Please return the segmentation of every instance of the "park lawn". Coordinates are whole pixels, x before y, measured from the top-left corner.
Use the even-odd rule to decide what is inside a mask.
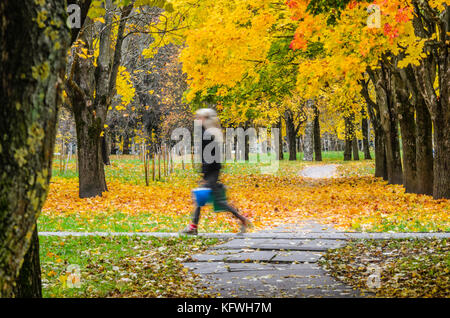
[[[184,268],[181,263],[189,258],[191,254],[203,251],[209,246],[217,243],[218,239],[189,238],[185,237],[173,238],[159,238],[132,236],[108,237],[50,237],[40,236],[40,254],[44,297],[194,297],[207,297],[215,295],[202,295],[203,288],[197,276]],[[74,276],[79,268],[80,286],[68,283],[68,279],[75,283]],[[71,277],[70,270],[75,273]]]
[[[66,231],[89,232],[101,231],[102,232],[172,232],[182,230],[190,221],[190,216],[187,212],[185,215],[169,215],[147,212],[133,214],[129,214],[120,212],[112,212],[108,211],[78,214],[76,213],[70,214],[65,217],[48,215],[49,214],[41,215],[39,219],[39,231]],[[231,232],[237,227],[229,223],[233,220],[228,220],[222,216],[218,217],[209,211],[202,214],[202,230],[206,232]]]
[[[343,152],[341,151],[326,151],[322,152],[322,158],[323,162],[328,163],[328,162],[335,163],[342,163],[344,162],[343,157]],[[301,161],[304,157],[304,153],[302,152],[298,152],[296,158]],[[359,151],[359,157],[361,160],[364,159],[364,152]],[[287,152],[283,154],[285,159],[289,158],[289,153]],[[375,158],[374,152],[371,152],[371,158]]]
[[[336,278],[348,284],[365,292],[367,296],[384,297],[408,298],[415,297],[433,297],[446,298],[450,297],[450,239],[430,239],[426,240],[406,239],[404,240],[363,240],[353,241],[343,248],[328,251],[321,261],[322,265]],[[369,279],[369,275],[378,275],[379,280]]]
[[[256,230],[310,218],[334,225],[341,230],[414,232],[431,231],[450,231],[450,200],[434,200],[427,195],[405,194],[402,186],[388,185],[383,181],[372,177],[375,162],[369,160],[342,162],[327,158],[323,164],[338,163],[338,178],[315,180],[304,178],[299,173],[308,164],[300,161],[281,161],[279,171],[271,175],[262,175],[258,164],[226,164],[222,180],[227,185],[230,202],[244,214],[252,219]],[[86,199],[78,199],[78,180],[76,176],[74,163],[69,163],[67,171],[62,173],[55,167],[48,197],[38,222],[39,231],[140,231],[151,232],[158,231],[171,232],[181,230],[189,221],[193,206],[190,190],[198,185],[199,174],[189,166],[184,171],[179,164],[174,173],[160,181],[151,182],[146,187],[143,176],[143,165],[136,156],[111,156],[112,165],[106,168],[108,191],[101,197]],[[238,223],[227,213],[214,214],[209,207],[201,215],[200,232],[238,232]]]

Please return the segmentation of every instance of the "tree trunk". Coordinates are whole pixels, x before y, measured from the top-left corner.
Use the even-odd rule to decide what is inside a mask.
[[[24,261],[20,270],[19,276],[16,281],[15,292],[15,297],[20,298],[42,298],[41,270],[40,266],[39,247],[39,241],[38,236],[37,225],[36,224],[31,240],[30,246],[24,258]]]
[[[104,169],[104,165],[102,153],[102,139],[100,135],[103,129],[104,119],[95,116],[90,107],[85,107],[85,100],[78,100],[80,107],[73,103],[76,101],[72,99],[77,135],[77,145],[79,173],[79,194],[80,198],[85,198],[98,196],[102,196],[102,192],[107,191]]]
[[[432,119],[434,131],[433,137],[434,139],[434,168],[433,199],[439,199],[443,198],[450,199],[450,54],[448,54],[448,46],[444,46],[440,52],[436,57],[439,61],[437,71],[438,69],[439,88],[440,96],[437,96],[436,92],[433,87],[434,80],[433,73],[433,64],[429,64],[424,61],[415,72],[417,82]],[[450,13],[448,9],[445,16],[446,20],[450,19]],[[449,28],[447,23],[447,29]]]
[[[358,140],[355,136],[352,141],[352,148],[353,156],[353,160],[358,161],[360,160],[359,153]]]
[[[399,140],[398,131],[398,120],[395,112],[394,97],[394,93],[391,82],[392,76],[388,70],[381,63],[381,68],[369,72],[370,75],[374,84],[377,98],[377,105],[380,112],[381,126],[383,129],[384,142],[386,150],[386,158],[388,177],[388,182],[391,184],[403,184],[403,174],[401,161]]]
[[[432,35],[438,35],[430,42],[434,42],[427,48],[427,55],[417,67],[413,67],[413,72],[418,89],[427,107],[432,119],[434,131],[434,144],[435,148],[434,157],[434,169],[433,198],[438,199],[443,198],[450,199],[450,56],[449,52],[450,30],[450,11],[447,6],[446,11],[435,10],[431,9],[428,1],[418,1],[416,0],[412,2],[415,8],[420,14],[414,15],[413,22],[414,28],[416,35],[430,41]]]
[[[384,130],[384,141],[386,149],[386,158],[388,174],[388,180],[390,184],[403,184],[403,173],[402,169],[400,151],[398,131],[398,122],[396,118],[392,114],[388,114],[387,118],[384,119],[387,123],[385,127],[383,124]]]
[[[417,189],[416,146],[416,135],[415,112],[414,106],[410,102],[412,93],[408,90],[406,81],[401,76],[400,71],[393,72],[392,81],[392,85],[394,88],[394,99],[395,109],[399,119],[403,154],[402,158],[403,160],[403,184],[407,193],[416,193]]]
[[[345,140],[344,157],[344,161],[350,161],[352,158],[352,149],[353,131],[352,126],[353,124],[350,117],[346,117],[344,118],[345,128]]]
[[[302,135],[300,136],[299,136],[297,140],[298,140],[297,145],[298,145],[297,150],[297,152],[302,153],[300,152],[304,152],[304,145],[303,147],[304,143],[303,138],[304,136]]]
[[[388,179],[387,167],[386,156],[386,148],[384,142],[383,130],[382,130],[380,126],[378,129],[375,129],[375,177],[383,178],[383,180],[387,181]]]
[[[106,165],[110,165],[110,161],[109,157],[110,151],[108,148],[108,144],[105,136],[102,136],[101,138],[102,156],[103,163]]]
[[[291,161],[295,161],[296,159],[297,150],[296,143],[296,137],[295,126],[293,117],[290,113],[286,112],[285,120],[286,124],[287,139],[288,143],[289,153],[289,160]]]
[[[424,103],[423,100],[419,100],[416,104],[416,124],[417,132],[416,153],[417,175],[417,193],[431,195],[433,194],[433,165],[432,122],[429,112]]]
[[[363,143],[364,159],[367,160],[371,160],[370,148],[369,141],[369,126],[365,110],[364,112],[364,108],[362,111],[362,119],[361,126],[363,138]]]
[[[249,140],[249,136],[246,135],[245,138],[245,154],[244,152],[245,161],[249,161],[250,147]]]
[[[116,137],[116,135],[113,131],[111,134],[110,142],[110,146],[109,151],[110,149],[110,154],[117,154]]]
[[[314,120],[308,120],[305,129],[303,148],[304,157],[303,161],[313,161],[314,147]]]
[[[279,138],[278,143],[277,160],[282,160],[284,159],[283,148],[283,144],[282,127],[282,122],[281,117],[276,126],[279,130]]]
[[[410,109],[404,109],[399,116],[401,118],[399,119],[401,130],[401,135],[403,154],[403,175],[404,179],[403,183],[407,193],[416,193],[417,189],[416,160],[416,130],[414,116],[414,111]]]
[[[448,106],[446,110],[442,109],[438,110],[442,115],[435,118],[433,122],[434,124],[435,157],[434,166],[434,177],[433,196],[436,200],[441,198],[450,199],[450,110]]]
[[[450,12],[448,9],[439,17],[429,17],[431,20],[440,22],[435,24],[440,29],[440,38],[439,49],[435,48],[428,57],[423,60],[419,66],[413,68],[415,82],[422,97],[427,107],[433,123],[434,139],[434,157],[433,198],[438,199],[443,198],[450,199],[450,86],[450,55],[448,51],[449,31],[450,26],[448,22],[450,18]],[[436,77],[438,79],[438,91],[434,88]],[[432,11],[427,11],[425,15],[433,15]],[[439,97],[437,92],[439,91]]]
[[[67,0],[67,6],[74,4],[78,5],[80,8],[80,25],[81,27],[84,23],[86,18],[87,18],[87,14],[89,10],[92,0]],[[80,31],[80,28],[74,27],[70,29],[71,37],[71,43],[74,43],[76,40]]]
[[[250,147],[250,136],[247,134],[245,134],[245,140],[244,153],[244,157],[245,161],[249,161]],[[245,125],[245,131],[247,130],[249,126],[247,122]]]
[[[130,148],[129,150],[130,143],[130,139],[126,133],[123,137],[123,149],[122,153],[125,155],[129,155],[130,153]]]
[[[368,82],[364,81],[360,81],[359,83],[361,86],[361,94],[366,101],[367,105],[367,111],[374,130],[375,140],[375,177],[379,177],[384,179],[386,182],[388,179],[387,171],[386,152],[386,148],[384,142],[384,132],[381,123],[381,116],[379,106],[371,98],[369,92],[368,86]],[[368,68],[368,72],[371,76],[372,81],[374,81],[375,77],[373,73]]]
[[[38,240],[32,240],[38,215],[45,200],[51,175],[51,162],[53,153],[58,110],[62,99],[62,81],[64,76],[66,53],[70,39],[69,32],[65,25],[65,5],[63,1],[50,0],[36,1],[0,1],[0,67],[0,140],[0,226],[0,297],[14,297],[17,291],[15,287],[23,262],[33,261],[31,257],[24,258],[31,246],[37,246]],[[27,276],[38,281],[39,277],[36,267],[32,267],[36,271]],[[46,19],[38,19],[38,12],[46,12]],[[47,35],[52,33],[52,39]]]
[[[321,143],[320,122],[320,117],[319,119],[320,114],[319,111],[315,105],[314,107],[315,115],[316,115],[314,119],[314,138],[313,136],[314,141],[314,145],[315,161],[322,161],[322,148]]]
[[[344,154],[344,161],[351,161],[352,157],[352,140],[345,139]]]
[[[113,34],[112,29],[114,9],[112,0],[105,0],[104,26],[101,31],[98,40],[98,53],[95,66],[92,59],[79,58],[83,50],[94,54],[94,43],[93,32],[80,32],[79,37],[83,40],[81,44],[73,48],[73,61],[67,79],[67,93],[71,102],[76,124],[78,147],[79,173],[79,194],[81,198],[101,196],[103,191],[107,191],[105,179],[101,134],[103,130],[107,114],[115,88],[117,73],[121,58],[121,47],[123,42],[125,25],[133,6],[134,1],[129,2],[122,10],[114,48],[112,49]]]

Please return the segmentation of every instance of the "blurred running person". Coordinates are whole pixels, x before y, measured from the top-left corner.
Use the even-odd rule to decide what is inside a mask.
[[[220,122],[214,109],[204,108],[196,111],[196,119],[202,122],[202,138],[201,149],[202,165],[201,171],[203,175],[201,183],[202,187],[209,188],[212,190],[213,203],[215,212],[223,212],[221,211],[231,212],[241,223],[241,233],[245,233],[247,228],[251,227],[251,222],[234,208],[227,203],[224,185],[218,181],[221,167],[221,149],[223,141]],[[192,216],[192,222],[181,232],[182,234],[197,235],[200,216],[201,207],[197,205]],[[204,152],[206,147],[211,150],[209,154]],[[207,158],[208,154],[212,157]],[[217,149],[219,153],[215,153]]]

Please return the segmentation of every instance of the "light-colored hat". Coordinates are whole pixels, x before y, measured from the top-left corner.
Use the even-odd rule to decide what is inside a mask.
[[[204,128],[207,129],[208,133],[214,135],[217,142],[222,143],[223,139],[219,118],[217,117],[217,113],[214,109],[208,108],[202,108],[196,111],[196,116],[200,116],[205,118],[205,121],[203,123]]]
[[[207,118],[210,118],[217,117],[217,115],[216,111],[210,108],[201,108],[196,111],[196,115],[199,116]]]

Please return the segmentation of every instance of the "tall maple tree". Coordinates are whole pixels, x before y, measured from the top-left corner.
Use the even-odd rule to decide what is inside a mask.
[[[323,87],[339,79],[344,81],[344,89],[349,92],[358,93],[362,85],[364,98],[369,99],[367,84],[367,76],[375,92],[376,99],[367,103],[372,109],[374,126],[380,126],[380,130],[375,129],[377,133],[382,133],[385,151],[385,158],[375,158],[386,162],[387,178],[392,183],[403,183],[409,192],[432,193],[435,198],[446,198],[450,196],[448,170],[450,157],[448,153],[449,106],[448,89],[448,36],[448,1],[375,1],[371,3],[380,13],[380,28],[372,28],[367,24],[369,3],[353,1],[336,6],[325,7],[316,5],[317,1],[287,1],[298,26],[292,45],[293,49],[305,50],[311,43],[322,42],[327,53],[325,59],[304,62],[300,67],[307,67],[311,71],[298,82],[308,94],[315,95]],[[430,117],[433,124],[435,149],[434,157],[430,146],[431,126],[429,122]],[[400,153],[398,126],[400,126],[403,150],[403,171]],[[430,161],[434,162],[434,176],[430,175]]]

